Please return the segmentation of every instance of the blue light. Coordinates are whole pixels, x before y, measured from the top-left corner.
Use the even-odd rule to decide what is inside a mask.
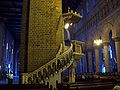
[[[6,45],[6,50],[8,50],[8,42]]]
[[[112,49],[110,52],[110,58],[112,59],[113,58],[112,55]]]
[[[8,68],[10,69],[10,64],[8,64]]]
[[[110,58],[111,60],[113,58],[111,46],[109,44],[109,46]]]
[[[102,73],[105,73],[105,67],[103,63],[102,68]]]

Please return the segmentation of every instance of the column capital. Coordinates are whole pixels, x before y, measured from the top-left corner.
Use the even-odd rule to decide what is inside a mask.
[[[109,46],[110,42],[108,41],[104,41],[103,44],[103,46]]]
[[[115,42],[119,42],[120,41],[120,37],[113,37],[113,39]]]

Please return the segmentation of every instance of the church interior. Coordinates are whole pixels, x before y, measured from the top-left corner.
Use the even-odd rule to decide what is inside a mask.
[[[120,0],[0,0],[0,90],[6,89],[17,90],[120,90]],[[11,75],[12,82],[8,84],[9,80],[9,75]]]

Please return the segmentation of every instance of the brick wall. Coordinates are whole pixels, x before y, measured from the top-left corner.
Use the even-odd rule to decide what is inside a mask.
[[[62,41],[62,28],[59,28],[61,30],[57,30],[57,26],[59,21],[59,18],[62,13],[62,4],[61,0],[30,0],[30,8],[29,25],[28,42],[28,72],[32,71],[38,68],[54,58],[55,58],[59,46],[61,41]],[[62,27],[63,24],[61,24],[61,27]]]

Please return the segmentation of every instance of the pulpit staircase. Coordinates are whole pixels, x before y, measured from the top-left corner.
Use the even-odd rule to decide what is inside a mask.
[[[83,45],[84,43],[79,41],[73,40],[74,41],[70,41],[70,45],[69,46],[65,46],[64,43],[61,44],[58,52],[56,55],[56,57],[52,60],[51,60],[47,63],[36,70],[30,73],[22,73],[22,84],[44,84],[49,86],[50,87],[56,88],[56,82],[59,83],[61,83],[61,73],[68,68],[75,62],[81,58],[81,57],[85,55],[82,52]],[[73,23],[77,23],[81,18],[80,14],[74,13],[72,11],[67,13],[66,13],[60,16],[59,20],[58,21],[56,36],[58,36],[58,41],[60,37],[62,38],[63,36],[62,37],[59,35],[59,31],[60,31],[64,28],[60,28],[63,26],[63,21],[64,23],[68,21]]]
[[[63,46],[61,43],[60,48],[57,54],[56,53],[56,58],[55,58],[44,65],[36,70],[30,73],[23,73],[22,76],[22,84],[45,84],[45,85],[49,84],[49,88],[50,87],[56,88],[56,82],[61,83],[61,73],[65,70],[70,67],[71,64],[77,60],[78,60],[83,56],[85,55],[82,53],[82,49],[81,49],[83,45],[82,41],[81,43],[80,41],[78,45],[77,43],[79,42],[77,41],[72,41],[71,45],[69,46]],[[76,45],[78,49],[77,48],[75,53],[75,49]]]

